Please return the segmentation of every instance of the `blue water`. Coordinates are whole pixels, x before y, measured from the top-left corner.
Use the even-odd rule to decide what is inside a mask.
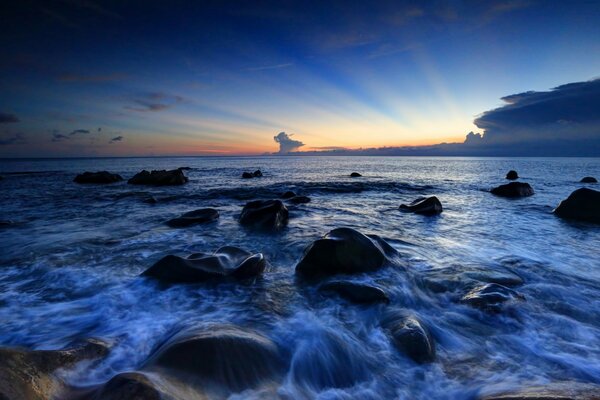
[[[279,396],[294,398],[349,398],[464,399],[498,389],[560,381],[600,382],[600,226],[562,220],[551,214],[554,207],[582,184],[577,182],[585,175],[600,177],[600,158],[529,158],[517,159],[362,157],[260,157],[256,158],[151,158],[0,161],[0,220],[10,220],[15,224],[0,229],[0,345],[45,349],[62,348],[77,338],[98,337],[114,343],[110,355],[103,362],[81,365],[63,374],[72,385],[102,383],[118,372],[139,369],[152,350],[174,327],[209,322],[230,322],[262,332],[290,354],[291,365],[276,390]],[[299,288],[293,271],[306,246],[330,230],[343,225],[382,236],[402,254],[400,265],[349,279],[379,284],[391,295],[391,305],[357,306],[335,297],[323,297],[313,288]],[[165,289],[137,276],[164,255],[212,251],[226,244],[264,253],[273,267],[254,285],[178,285]],[[380,324],[381,316],[388,307],[412,309],[431,329],[437,343],[436,362],[418,366],[396,349]],[[526,297],[512,312],[490,315],[457,302],[465,290],[459,283],[493,273],[520,275],[524,283],[514,289]],[[288,227],[276,234],[263,234],[241,229],[236,217],[248,200],[275,198],[288,189],[313,198],[310,203],[291,207]],[[129,185],[125,182],[109,185],[78,185],[72,182],[75,174],[88,170],[109,170],[127,178],[143,169],[171,169],[188,165],[190,182],[184,186],[155,188]],[[535,189],[535,196],[513,200],[496,197],[487,192],[491,187],[505,183],[504,174],[512,168]],[[216,224],[179,229],[168,228],[163,222],[182,213],[204,207],[216,207],[222,215]],[[400,212],[397,207],[422,195],[437,195],[445,211],[435,218]],[[350,375],[350,384],[335,388],[314,381],[321,376]],[[341,345],[352,361],[343,369],[330,358]],[[431,290],[429,281],[459,282],[443,292]],[[264,178],[241,180],[242,171],[262,169]],[[142,202],[150,194],[159,201],[153,205]],[[249,391],[241,396],[261,398],[261,393]],[[363,174],[363,178],[348,178],[353,170]],[[301,365],[310,365],[314,371],[298,369]]]

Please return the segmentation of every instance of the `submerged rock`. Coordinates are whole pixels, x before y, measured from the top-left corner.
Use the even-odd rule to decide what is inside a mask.
[[[247,203],[244,207],[240,216],[239,221],[242,225],[262,230],[273,231],[283,228],[287,223],[289,215],[288,210],[284,204],[279,200],[258,200]]]
[[[253,253],[231,246],[226,246],[220,248],[211,254],[197,253],[190,255],[187,259],[173,255],[165,256],[140,275],[150,277],[166,283],[186,283],[203,282],[209,280],[225,280],[229,279],[240,280],[251,278],[262,274],[266,267],[267,263],[262,253]]]
[[[383,289],[365,284],[343,281],[335,281],[333,282],[325,283],[319,287],[319,290],[325,292],[333,292],[337,294],[341,297],[349,301],[356,303],[376,303],[378,302],[389,303],[389,298]]]
[[[461,298],[461,302],[484,311],[498,314],[507,303],[517,300],[524,300],[524,296],[509,288],[495,283],[489,283],[475,288]]]
[[[310,202],[311,200],[309,197],[305,196],[295,196],[289,199],[288,198],[288,202],[294,204],[305,204]]]
[[[510,170],[506,175],[506,179],[511,180],[515,180],[519,178],[518,173],[514,170]]]
[[[285,199],[287,199],[292,198],[296,196],[296,193],[292,191],[287,191],[281,195],[280,198]]]
[[[362,177],[362,175],[360,173],[356,172],[352,172],[350,175],[350,177]]]
[[[0,348],[0,399],[21,400],[44,400],[55,398],[58,392],[63,391],[64,383],[52,373],[57,369],[69,367],[82,360],[99,358],[105,356],[108,352],[108,346],[101,341],[89,339],[81,345],[63,350],[29,350],[18,348]]]
[[[124,372],[116,375],[107,382],[92,392],[77,398],[83,400],[159,400],[167,398],[144,374],[137,372]]]
[[[302,259],[296,266],[296,274],[309,278],[331,275],[340,273],[350,274],[374,271],[382,267],[386,262],[388,253],[394,252],[393,248],[381,238],[375,235],[367,236],[351,228],[338,228],[329,232],[322,238],[312,243],[305,251]]]
[[[117,182],[124,180],[120,175],[107,172],[108,171],[99,171],[97,172],[85,172],[82,174],[77,175],[74,179],[74,182],[82,184],[105,184]]]
[[[600,386],[593,384],[578,382],[557,382],[542,386],[534,386],[527,388],[518,389],[494,394],[490,394],[478,397],[478,400],[596,400],[600,399]]]
[[[176,228],[191,226],[191,225],[205,223],[213,221],[219,218],[219,213],[217,210],[210,208],[205,208],[188,212],[183,214],[179,217],[170,220],[165,223],[169,226]]]
[[[490,267],[478,266],[454,265],[442,268],[437,268],[422,272],[419,277],[419,282],[426,288],[436,293],[451,292],[462,290],[464,292],[465,288],[471,288],[482,283],[496,283],[504,286],[511,287],[518,286],[523,284],[523,280],[520,276],[504,267],[498,266],[488,266]]]
[[[403,204],[398,207],[402,210],[408,211],[419,214],[426,215],[433,215],[440,214],[443,210],[442,205],[438,198],[434,196],[429,197],[420,197],[409,204],[410,205]]]
[[[259,170],[257,170],[252,173],[253,172],[243,172],[242,177],[242,178],[247,179],[257,177],[262,177],[263,175],[261,171]]]
[[[498,186],[498,187],[491,189],[491,193],[498,196],[511,198],[522,197],[530,196],[534,194],[534,190],[528,183],[518,182],[512,182],[507,184]]]
[[[436,353],[435,342],[429,330],[416,316],[403,311],[396,310],[387,313],[383,321],[383,326],[390,334],[395,346],[414,361],[418,363],[425,363],[433,361]]]
[[[269,381],[281,375],[285,366],[280,352],[276,344],[268,338],[255,331],[226,324],[210,324],[201,327],[182,331],[174,335],[155,351],[146,365],[150,368],[166,369],[192,379],[192,384],[199,385],[210,383],[221,385],[233,391],[240,391],[254,387],[263,382]]]
[[[582,178],[580,182],[583,183],[596,183],[598,182],[596,178],[589,176],[587,177]]]
[[[188,182],[188,178],[183,173],[181,169],[176,169],[174,170],[154,170],[150,172],[144,170],[128,180],[128,184],[161,186],[174,185],[181,185]]]
[[[596,223],[600,223],[600,192],[586,188],[580,188],[571,193],[567,199],[563,200],[553,212],[558,216],[563,218],[579,220]]]

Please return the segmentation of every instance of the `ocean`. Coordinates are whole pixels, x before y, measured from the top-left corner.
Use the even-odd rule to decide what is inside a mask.
[[[286,357],[286,366],[272,391],[282,398],[363,399],[468,399],[499,390],[564,381],[600,384],[600,226],[557,218],[551,211],[574,190],[587,185],[578,182],[583,176],[600,176],[600,158],[480,158],[267,156],[263,157],[209,157],[0,160],[0,220],[11,220],[11,225],[0,227],[0,345],[42,349],[59,349],[78,339],[94,337],[112,342],[110,354],[99,362],[86,362],[60,373],[72,386],[101,384],[117,373],[142,369],[151,353],[175,329],[210,323],[229,323],[259,332],[274,342]],[[337,227],[349,227],[363,233],[379,235],[400,253],[397,263],[373,272],[344,276],[346,280],[377,285],[388,293],[390,304],[357,305],[297,280],[294,271],[308,245]],[[226,244],[264,254],[270,265],[262,277],[250,283],[216,283],[161,285],[139,275],[166,254],[185,256],[195,252],[211,252]],[[419,365],[397,349],[381,321],[389,309],[401,309],[418,316],[428,327],[436,343],[435,361]],[[257,199],[275,199],[288,190],[311,197],[310,203],[289,206],[289,224],[274,234],[242,228],[237,220],[245,202]],[[500,275],[521,281],[511,287],[523,297],[504,312],[489,314],[459,301],[473,285],[494,281]],[[185,166],[189,182],[183,186],[159,187],[128,185],[126,180],[143,169],[172,169]],[[504,175],[513,169],[536,190],[533,196],[515,199],[493,196],[488,190],[506,182]],[[217,222],[178,229],[168,227],[164,222],[185,212],[210,206],[221,212]],[[439,197],[445,211],[436,217],[400,212],[399,205],[430,194]],[[77,173],[103,170],[121,174],[125,181],[107,185],[83,185],[72,182]],[[241,180],[242,172],[260,169],[264,177]],[[262,398],[265,394],[248,388],[237,398]],[[363,177],[349,178],[355,170]],[[151,195],[157,203],[144,202]]]

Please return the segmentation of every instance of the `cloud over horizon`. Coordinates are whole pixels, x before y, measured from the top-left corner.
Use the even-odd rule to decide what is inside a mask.
[[[295,151],[304,145],[304,143],[298,140],[292,139],[293,134],[288,135],[284,132],[280,132],[278,135],[274,136],[275,142],[279,144],[280,148],[279,150],[279,154],[285,154],[290,152]]]

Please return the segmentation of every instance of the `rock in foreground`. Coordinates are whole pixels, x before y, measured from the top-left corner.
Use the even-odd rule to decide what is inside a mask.
[[[481,400],[600,400],[600,386],[592,384],[577,382],[558,382],[549,384],[545,386],[536,386],[493,394],[482,396],[477,399]]]
[[[97,172],[85,172],[82,174],[77,175],[74,179],[74,182],[82,184],[105,184],[117,182],[124,180],[120,175],[107,172],[108,171],[99,171]]]
[[[586,188],[580,188],[571,193],[567,199],[562,201],[554,211],[555,214],[562,218],[573,219],[596,223],[600,223],[600,192]]]
[[[231,246],[226,246],[220,248],[212,254],[198,253],[190,255],[187,259],[172,254],[164,257],[147,270],[143,272],[142,276],[154,278],[162,282],[171,283],[187,283],[202,282],[210,280],[241,280],[255,277],[263,273],[266,267],[267,263],[262,253],[253,254],[244,250]]]
[[[176,169],[174,170],[154,170],[150,172],[143,170],[127,181],[129,184],[162,186],[175,185],[182,185],[189,181],[181,169]]]
[[[213,221],[219,218],[219,213],[217,210],[210,208],[206,208],[204,209],[200,209],[189,212],[183,214],[179,217],[172,219],[166,222],[167,225],[171,227],[178,228],[190,226],[192,225],[205,223]]]
[[[516,182],[512,182],[507,184],[498,186],[498,187],[491,189],[491,193],[498,196],[511,198],[524,197],[530,196],[534,194],[534,190],[528,183]]]
[[[518,174],[515,170],[511,170],[507,173],[506,178],[506,179],[511,180],[515,180],[519,178]]]
[[[596,178],[589,176],[587,177],[582,178],[580,182],[583,183],[596,183],[598,182]]]
[[[395,252],[393,248],[381,238],[375,235],[367,236],[351,228],[338,228],[329,232],[322,238],[312,243],[305,251],[302,259],[296,267],[296,274],[309,278],[331,275],[340,273],[345,274],[350,274],[374,271],[382,267],[386,262],[387,254]]]
[[[389,299],[384,290],[378,287],[359,283],[342,281],[335,281],[333,282],[325,283],[319,287],[319,290],[325,292],[333,292],[337,294],[341,297],[353,303],[376,303],[378,302],[389,303]]]
[[[77,398],[81,400],[159,400],[167,398],[161,392],[144,374],[137,372],[124,372],[116,375],[107,382],[92,392]]]
[[[388,331],[391,336],[396,347],[414,361],[418,363],[432,362],[435,358],[435,342],[428,329],[417,317],[408,313],[401,311],[392,311],[384,318],[383,325]]]
[[[268,200],[266,201],[258,200],[247,203],[244,207],[240,216],[239,221],[242,225],[253,228],[268,231],[275,231],[284,227],[287,223],[289,215],[288,209],[286,207],[280,200]]]
[[[412,202],[408,205],[404,204],[400,205],[399,209],[411,212],[424,215],[433,215],[440,214],[443,210],[442,205],[438,198],[434,196],[429,197],[420,197]]]
[[[509,288],[495,283],[490,283],[475,288],[461,298],[461,302],[484,311],[492,313],[499,313],[505,305],[516,300],[524,300],[524,296]]]

